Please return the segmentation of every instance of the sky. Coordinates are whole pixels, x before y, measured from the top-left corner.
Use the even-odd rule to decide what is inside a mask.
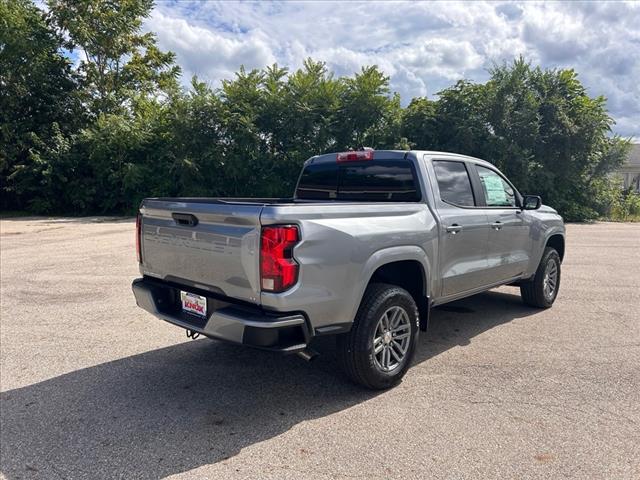
[[[390,78],[392,90],[400,93],[404,105],[417,95],[433,98],[438,92],[463,78],[478,82],[487,81],[492,64],[511,61],[521,54],[533,64],[551,68],[574,68],[591,96],[605,95],[608,109],[616,123],[614,133],[640,141],[640,2],[525,2],[338,2],[322,1],[260,3],[221,1],[198,2],[157,0],[156,6],[144,27],[156,33],[161,48],[175,52],[183,73],[182,81],[188,85],[193,74],[217,87],[222,79],[232,78],[242,64],[247,68],[260,68],[274,63],[294,69],[299,68],[306,57],[324,61],[336,75],[351,75],[367,65],[378,65]]]

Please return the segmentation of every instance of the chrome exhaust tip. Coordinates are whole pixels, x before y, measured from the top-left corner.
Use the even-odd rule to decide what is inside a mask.
[[[319,354],[315,351],[309,348],[306,348],[297,352],[296,352],[299,357],[308,362],[313,361]]]

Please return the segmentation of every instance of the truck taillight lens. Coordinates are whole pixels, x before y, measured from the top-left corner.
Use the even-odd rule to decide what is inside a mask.
[[[274,292],[282,292],[293,286],[297,281],[299,266],[293,258],[293,247],[299,242],[299,232],[297,226],[268,226],[262,228],[261,236],[260,257],[261,287],[263,291]]]
[[[139,213],[136,217],[136,251],[137,259],[138,263],[142,263],[141,246],[141,216]]]
[[[370,149],[366,150],[352,151],[337,153],[336,160],[338,163],[364,161],[373,160],[374,156],[374,151]]]

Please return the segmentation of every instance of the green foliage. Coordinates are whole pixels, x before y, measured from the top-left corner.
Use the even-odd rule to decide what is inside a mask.
[[[492,134],[487,118],[487,111],[490,105],[491,94],[489,85],[480,85],[462,80],[455,85],[439,93],[440,97],[436,105],[436,135],[434,147],[437,150],[458,152],[483,158],[486,152],[490,152]]]
[[[339,96],[340,106],[338,110],[336,136],[336,147],[340,150],[360,147],[365,145],[375,148],[383,147],[387,141],[388,129],[392,127],[393,121],[390,117],[395,113],[399,115],[400,111],[399,97],[389,98],[389,77],[385,76],[376,66],[364,67],[352,78],[344,78],[340,80],[341,91]]]
[[[627,151],[626,143],[616,137],[609,137],[613,121],[606,111],[604,97],[590,98],[573,70],[545,70],[534,68],[520,59],[511,66],[504,65],[493,69],[490,84],[494,97],[488,119],[495,135],[494,160],[524,191],[541,194],[547,203],[556,206],[569,220],[582,220],[595,217],[593,198],[597,185],[594,181],[621,164]]]
[[[42,12],[26,0],[0,0],[0,205],[2,209],[29,208],[40,211],[50,204],[50,184],[57,176],[55,164],[61,160],[60,156],[68,147],[67,136],[78,128],[84,120],[78,93],[77,76],[72,70],[70,61],[58,52],[62,43],[62,38],[51,30]]]
[[[424,98],[414,98],[402,114],[402,127],[401,134],[408,144],[407,148],[412,148],[426,150],[433,150],[438,143],[437,102]]]
[[[595,181],[598,185],[597,192],[595,199],[597,209],[605,219],[615,221],[629,221],[640,222],[640,193],[635,192],[630,189],[623,189],[621,179],[605,177]]]
[[[613,206],[610,219],[618,221],[629,221],[640,222],[640,194],[636,192],[628,191],[622,194],[618,201]]]
[[[140,34],[143,19],[149,15],[153,7],[153,0],[48,0],[51,18],[60,32],[68,37],[65,47],[71,51],[80,52],[83,57],[78,70],[82,77],[83,92],[87,98],[90,110],[93,114],[121,112],[128,104],[133,95],[155,96],[175,87],[180,68],[174,65],[175,54],[157,49],[155,35],[151,33]]]
[[[618,167],[626,154],[629,143],[610,134],[612,123],[602,97],[589,98],[573,70],[541,70],[522,60],[492,68],[490,81],[478,84],[463,80],[439,93],[439,99],[415,98],[403,109],[398,95],[391,92],[387,75],[371,65],[348,77],[335,78],[324,63],[309,59],[295,72],[274,64],[262,70],[240,70],[216,89],[194,78],[190,89],[179,88],[173,53],[159,51],[153,34],[141,32],[142,22],[154,6],[151,0],[48,0],[49,12],[45,14],[27,0],[0,0],[0,176],[3,208],[59,213],[131,213],[146,196],[290,196],[303,162],[311,155],[360,147],[443,150],[464,153],[489,160],[502,169],[524,193],[540,194],[569,220],[584,220],[602,215],[626,220],[638,215],[638,195],[623,193],[608,180],[607,173]],[[70,52],[80,58],[75,68],[67,57]]]
[[[522,192],[541,195],[546,203],[555,207],[569,220],[579,221],[594,218],[603,213],[594,199],[603,183],[597,181],[621,164],[628,152],[629,142],[610,134],[613,121],[606,111],[604,97],[589,98],[573,70],[545,70],[534,68],[521,58],[508,65],[495,66],[491,72],[491,78],[485,85],[462,81],[440,93],[440,97],[433,108],[427,103],[422,107],[415,99],[405,113],[405,132],[410,143],[418,145],[428,143],[433,149],[463,153],[488,160],[500,168]]]

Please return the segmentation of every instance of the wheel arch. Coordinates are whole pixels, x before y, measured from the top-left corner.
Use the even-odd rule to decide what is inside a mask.
[[[564,235],[558,233],[550,235],[546,242],[545,247],[551,247],[555,249],[558,253],[560,257],[561,262],[563,261],[565,252],[565,240]]]
[[[362,278],[365,279],[361,287],[353,313],[353,319],[359,307],[367,287],[372,283],[378,282],[396,285],[408,291],[413,297],[421,311],[426,304],[426,300],[430,295],[431,282],[429,277],[430,265],[428,258],[424,250],[416,246],[405,246],[401,247],[393,247],[375,252],[370,258],[365,265]]]
[[[426,296],[426,279],[424,270],[422,264],[416,260],[399,260],[382,265],[375,270],[369,279],[368,286],[372,283],[384,283],[398,286],[408,291],[417,302],[422,297]]]

